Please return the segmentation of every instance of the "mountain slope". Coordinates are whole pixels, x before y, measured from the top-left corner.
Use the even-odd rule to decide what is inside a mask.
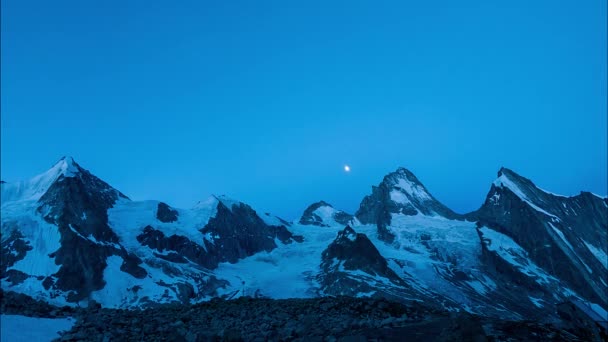
[[[223,262],[234,262],[262,251],[269,251],[284,243],[292,243],[297,239],[283,226],[268,225],[250,206],[221,197],[215,197],[200,203],[191,210],[177,210],[164,203],[152,201],[134,202],[80,166],[70,158],[63,158],[48,171],[27,181],[16,184],[2,183],[2,266],[0,275],[3,287],[62,304],[96,300],[108,306],[145,305],[156,302],[189,301],[219,295],[217,291],[231,286],[227,281],[218,279],[211,271]]]
[[[552,194],[538,188],[529,180],[506,168],[502,168],[493,184],[482,207],[477,211],[468,215],[468,218],[478,220],[485,229],[486,234],[501,234],[509,238],[524,250],[528,258],[551,275],[563,281],[572,289],[589,300],[606,305],[608,287],[607,283],[608,276],[606,263],[608,246],[608,203],[606,199],[586,192],[576,196],[568,197]]]

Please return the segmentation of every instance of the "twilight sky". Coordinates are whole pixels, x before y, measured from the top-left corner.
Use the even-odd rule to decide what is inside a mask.
[[[479,208],[500,166],[507,166],[548,190],[570,196],[584,190],[607,194],[607,9],[605,0],[573,1],[183,1],[51,1],[5,0],[1,1],[1,179],[8,181],[23,180],[47,169],[63,155],[72,155],[81,165],[134,199],[159,199],[178,207],[188,207],[212,193],[228,195],[290,219],[298,217],[308,204],[322,199],[353,213],[364,195],[388,173],[400,166],[410,168],[438,199],[459,213]],[[345,163],[353,168],[347,175],[342,169]]]

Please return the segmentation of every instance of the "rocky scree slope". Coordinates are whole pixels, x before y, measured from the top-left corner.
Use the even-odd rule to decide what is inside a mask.
[[[0,290],[0,300],[2,313],[52,318],[65,317],[75,317],[77,321],[70,331],[62,333],[58,341],[105,341],[109,340],[184,341],[266,341],[270,340],[311,341],[367,341],[371,340],[394,341],[443,341],[466,340],[474,341],[523,340],[597,341],[607,337],[599,333],[588,320],[579,325],[563,324],[545,324],[529,321],[509,321],[484,317],[462,312],[448,312],[437,310],[415,302],[406,305],[381,299],[342,297],[278,300],[243,297],[228,301],[216,299],[200,304],[166,304],[143,310],[127,310],[105,309],[93,304],[87,308],[57,307],[14,293],[4,293]]]

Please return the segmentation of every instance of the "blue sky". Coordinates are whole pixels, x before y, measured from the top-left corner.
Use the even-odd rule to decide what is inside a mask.
[[[401,166],[411,169],[438,199],[460,213],[479,208],[500,166],[510,167],[550,191],[570,195],[586,189],[603,195],[607,193],[607,73],[606,0],[573,1],[205,1],[179,2],[119,1],[53,1],[3,0],[1,50],[1,178],[7,181],[22,180],[45,170],[65,154],[134,199],[160,199],[179,207],[188,207],[212,193],[225,194],[289,218],[296,218],[309,203],[323,199],[351,213],[385,174]],[[345,163],[352,166],[351,174],[342,172]]]

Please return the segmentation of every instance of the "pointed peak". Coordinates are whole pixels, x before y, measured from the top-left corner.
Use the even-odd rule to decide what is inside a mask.
[[[422,183],[417,178],[412,172],[405,168],[401,167],[396,170],[396,171],[389,174],[384,178],[383,183],[389,187],[392,191],[391,199],[396,202],[403,203],[409,202],[415,198],[421,201],[431,201],[433,198]]]
[[[61,175],[65,177],[73,177],[77,175],[82,169],[74,160],[71,156],[64,156],[58,160],[55,164],[49,171],[57,171]]]
[[[408,169],[404,167],[398,167],[397,170],[389,174],[390,175],[398,175],[408,177],[415,177],[414,173]]]
[[[219,207],[224,207],[232,212],[234,205],[239,206],[244,203],[240,201],[227,197],[229,196],[223,195],[212,194],[205,199],[198,201],[192,208],[193,210],[198,211],[205,211],[216,212]]]
[[[404,167],[398,167],[396,171],[395,172],[395,173],[406,174],[413,174],[410,170]]]
[[[512,170],[503,166],[504,167],[501,167],[497,174],[498,177],[504,176],[511,177],[517,177],[519,178],[523,177],[521,176]]]
[[[298,222],[304,225],[313,225],[326,227],[331,226],[348,224],[353,218],[353,216],[341,210],[336,209],[330,204],[324,201],[319,201],[307,207]]]
[[[390,173],[385,176],[383,182],[385,183],[389,183],[390,185],[394,185],[398,183],[403,183],[404,180],[409,183],[413,183],[418,185],[422,185],[416,176],[410,170],[403,167],[399,167],[396,171]]]
[[[117,193],[118,197],[127,198],[126,196],[89,172],[78,165],[72,157],[66,156],[58,160],[50,169],[27,180],[13,183],[9,183],[2,186],[2,203],[18,201],[33,200],[39,200],[55,183],[70,179],[80,179],[83,186],[88,186],[87,191],[106,191],[111,190]]]
[[[339,231],[338,235],[336,240],[340,240],[347,239],[351,241],[355,241],[357,238],[357,234],[354,229],[347,225],[343,230]]]
[[[499,186],[503,185],[509,187],[512,183],[519,184],[524,184],[529,187],[535,187],[532,181],[522,176],[510,169],[505,167],[501,167],[497,175],[497,179],[493,183],[494,185]]]
[[[330,204],[322,200],[321,200],[310,205],[306,210],[312,212],[319,208],[323,207],[327,207],[332,208],[334,207]]]

